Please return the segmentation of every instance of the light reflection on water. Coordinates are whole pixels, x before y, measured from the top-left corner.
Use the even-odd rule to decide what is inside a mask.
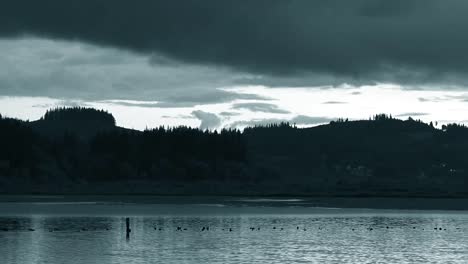
[[[331,210],[327,213],[294,214],[294,208],[285,213],[252,214],[254,213],[209,214],[206,208],[203,214],[186,214],[144,215],[131,217],[131,226],[132,230],[129,241],[125,237],[125,217],[114,215],[94,217],[90,216],[63,215],[0,216],[0,249],[1,263],[127,263],[312,263],[468,263],[468,214],[460,213],[423,211],[419,213],[408,213],[404,211],[388,213],[380,210],[369,210],[364,213],[355,213],[351,210]],[[201,231],[203,227],[210,227],[209,231]],[[183,230],[177,232],[177,226]]]

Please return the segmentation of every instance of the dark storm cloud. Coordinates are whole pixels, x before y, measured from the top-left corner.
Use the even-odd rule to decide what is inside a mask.
[[[271,98],[254,94],[233,92],[222,87],[230,87],[239,79],[248,78],[248,74],[230,71],[224,67],[216,67],[183,63],[178,62],[163,56],[154,54],[146,56],[118,49],[98,46],[75,41],[59,41],[41,38],[28,37],[15,39],[0,39],[0,95],[15,96],[51,96],[55,98],[91,101],[112,100],[118,99],[122,100],[157,101],[157,105],[153,103],[141,107],[189,107],[201,104],[210,104],[230,102],[237,99],[254,100],[271,100]],[[151,61],[153,57],[158,57],[157,61]]]
[[[0,5],[0,36],[16,36],[20,34],[31,34],[63,39],[81,40],[101,45],[108,45],[148,54],[159,53],[178,61],[227,66],[237,70],[278,77],[280,81],[301,85],[314,82],[316,78],[307,78],[309,73],[326,76],[326,79],[363,83],[389,81],[416,84],[434,84],[448,82],[455,85],[466,83],[468,68],[468,34],[464,34],[468,25],[468,0],[358,0],[347,1],[335,0],[262,0],[242,1],[220,0],[142,0],[138,1],[116,0],[45,0],[41,1],[19,0],[3,0]],[[173,63],[170,61],[161,61],[160,57],[153,57],[155,63]],[[277,76],[298,76],[302,78],[281,77]]]
[[[233,109],[245,109],[254,112],[263,112],[268,113],[285,114],[290,113],[289,111],[281,109],[277,105],[273,104],[265,103],[251,102],[253,103],[237,103],[232,106]]]

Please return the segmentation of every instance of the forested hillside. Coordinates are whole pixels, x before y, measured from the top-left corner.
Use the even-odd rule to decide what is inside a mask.
[[[433,125],[410,119],[404,121],[384,115],[378,115],[370,120],[350,121],[340,119],[329,124],[310,128],[298,128],[286,123],[246,128],[243,132],[233,129],[217,131],[203,131],[189,127],[161,128],[142,131],[130,130],[115,126],[115,120],[110,113],[88,108],[61,108],[48,111],[39,121],[29,122],[0,117],[0,193],[122,193],[189,194],[321,195],[334,196],[468,196],[468,128],[454,124],[437,129]]]

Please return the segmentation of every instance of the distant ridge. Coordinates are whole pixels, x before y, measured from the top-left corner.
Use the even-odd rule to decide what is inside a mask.
[[[104,111],[86,108],[60,108],[48,111],[44,117],[37,121],[29,122],[0,117],[0,193],[115,193],[234,195],[295,195],[320,196],[468,197],[468,128],[462,125],[453,124],[445,125],[441,129],[414,119],[400,120],[384,114],[377,115],[368,120],[351,121],[340,119],[321,126],[301,129],[286,123],[246,128],[243,132],[235,129],[224,129],[220,131],[204,131],[190,127],[160,128],[138,131],[116,127],[114,116]]]
[[[59,107],[47,111],[43,117],[36,121],[30,122],[29,125],[36,131],[42,135],[52,137],[62,137],[65,133],[72,134],[84,139],[88,139],[100,132],[114,130],[124,128],[117,128],[115,119],[112,114],[108,113],[107,111],[94,109],[93,108],[77,107],[68,108],[64,107]]]

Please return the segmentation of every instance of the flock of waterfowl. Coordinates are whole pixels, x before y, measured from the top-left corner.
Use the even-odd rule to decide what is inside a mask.
[[[254,227],[251,226],[247,229],[253,231],[258,231],[263,230],[268,228]],[[204,226],[199,229],[200,232],[209,231],[211,227],[207,226]],[[185,231],[189,230],[189,229],[185,227],[177,226],[178,227],[174,230],[177,231]],[[273,230],[277,230],[281,231],[286,230],[284,227],[280,227],[272,226],[271,229]],[[296,226],[295,230],[300,231],[307,231],[308,229],[304,227]],[[447,228],[437,227],[432,228],[437,231],[447,231]],[[228,231],[231,232],[235,230],[232,228],[223,228],[220,230],[224,231]],[[154,230],[161,231],[165,230],[161,227],[154,227]],[[379,229],[392,229],[395,227],[386,226],[382,228]],[[365,230],[372,231],[375,229],[372,227],[367,227],[369,228],[365,228]],[[356,231],[359,229],[355,228],[351,228],[351,231]],[[322,226],[315,229],[322,230],[323,230]],[[410,229],[416,230],[417,228],[418,227],[413,227]],[[456,228],[456,230],[460,230],[460,228]],[[419,229],[422,230],[426,230],[423,228]]]
[[[108,227],[103,228],[82,228],[76,231],[82,232],[91,231],[108,231],[113,228]],[[200,228],[194,228],[190,230],[193,230],[202,232],[206,232],[214,229],[210,229],[210,226],[203,226]],[[252,226],[247,229],[248,230],[255,231],[259,231],[264,230],[269,228],[254,227]],[[173,230],[178,231],[188,231],[190,228],[178,226]],[[69,231],[69,229],[63,230],[56,228],[51,228],[47,230],[50,232]],[[287,230],[283,227],[271,226],[270,229],[274,230],[282,231]],[[301,231],[305,231],[309,230],[305,227],[297,226],[292,230]],[[0,231],[4,232],[13,231],[19,231],[21,230],[15,229],[9,229],[4,227],[0,229]],[[227,228],[222,228],[221,231],[233,232],[236,228],[229,227]],[[438,227],[434,227],[433,230],[438,231],[447,231],[447,228]],[[152,227],[156,231],[162,231],[167,230],[162,227]],[[368,227],[364,229],[371,232],[378,227]],[[28,228],[21,231],[30,231],[32,232],[37,230],[32,228]],[[384,227],[380,227],[380,229],[392,229],[395,227],[386,226]],[[357,231],[359,228],[351,228],[350,231]],[[323,230],[324,228],[318,226],[317,230]],[[419,228],[413,226],[414,227],[409,228],[415,230]],[[420,228],[420,230],[425,230],[424,228]],[[460,228],[456,228],[456,230],[460,230]]]

